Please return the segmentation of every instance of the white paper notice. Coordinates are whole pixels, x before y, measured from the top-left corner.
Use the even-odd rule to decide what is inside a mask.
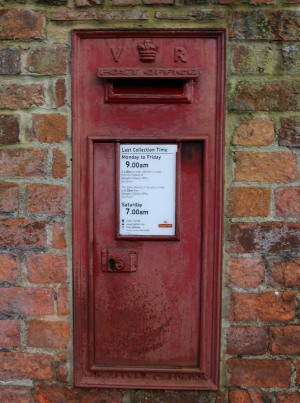
[[[119,231],[120,235],[147,236],[175,236],[175,230],[176,179],[176,161],[177,145],[173,144],[122,144],[120,147],[120,219],[120,226]]]

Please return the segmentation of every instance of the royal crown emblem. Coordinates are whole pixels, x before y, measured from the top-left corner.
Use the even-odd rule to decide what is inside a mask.
[[[158,48],[158,46],[152,43],[151,40],[147,39],[146,39],[143,44],[138,45],[137,47],[139,54],[140,61],[144,62],[145,63],[150,63],[155,61],[156,55]]]

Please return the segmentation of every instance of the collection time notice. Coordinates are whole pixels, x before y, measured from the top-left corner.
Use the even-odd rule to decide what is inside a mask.
[[[173,144],[120,144],[120,182],[119,196],[120,226],[119,231],[120,235],[147,236],[175,236],[175,230],[176,179],[176,163],[177,145]]]

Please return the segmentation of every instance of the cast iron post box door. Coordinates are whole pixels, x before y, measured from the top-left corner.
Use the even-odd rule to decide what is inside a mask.
[[[187,389],[217,389],[219,376],[220,294],[222,234],[222,192],[224,37],[224,31],[180,30],[129,30],[121,31],[103,30],[99,31],[75,31],[73,37],[73,110],[74,294],[74,335],[75,381],[78,386]]]

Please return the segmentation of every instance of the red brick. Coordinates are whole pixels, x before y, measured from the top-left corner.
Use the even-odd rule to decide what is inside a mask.
[[[0,182],[0,213],[11,213],[16,212],[18,208],[19,186],[20,185],[12,183],[4,182]]]
[[[228,205],[227,209],[229,217],[265,217],[269,215],[270,211],[270,189],[262,188],[237,187],[232,189],[229,193]]]
[[[296,302],[296,296],[294,292],[267,292],[258,294],[250,293],[232,293],[231,298],[230,320],[235,321],[255,322],[259,321],[264,322],[272,322],[277,321],[286,322],[293,319],[295,316]]]
[[[0,344],[1,348],[15,348],[19,346],[20,340],[20,326],[19,321],[15,320],[0,320]]]
[[[32,399],[31,388],[29,387],[7,386],[0,386],[0,398],[1,402],[6,403],[4,402],[21,403],[32,403]]]
[[[233,258],[230,263],[229,284],[235,286],[243,288],[257,287],[263,283],[265,278],[264,263],[262,259],[250,258]]]
[[[68,380],[69,374],[69,370],[68,357],[63,355],[60,355],[55,357],[55,364],[54,362],[56,375],[56,380],[60,382],[65,382]]]
[[[271,286],[295,287],[294,288],[300,287],[300,259],[294,258],[288,259],[290,260],[284,259],[269,260],[269,282]]]
[[[69,298],[68,289],[66,288],[59,288],[57,294],[57,314],[62,316],[69,315],[70,311],[69,306]]]
[[[279,136],[279,145],[283,146],[300,147],[300,117],[291,117],[287,118],[281,118],[280,121],[281,127],[280,125]]]
[[[40,106],[44,105],[45,101],[44,94],[44,89],[43,85],[37,84],[22,84],[11,81],[3,81],[0,85],[0,109],[9,109],[13,110],[20,109],[27,109],[36,106]]]
[[[270,348],[271,354],[300,354],[300,326],[287,326],[283,327],[279,326],[277,327],[270,327]]]
[[[0,376],[1,380],[18,380],[22,379],[41,380],[49,380],[53,378],[54,373],[52,367],[52,358],[50,355],[42,354],[24,353],[18,352],[14,352],[10,353],[6,352],[7,353],[0,353]]]
[[[66,244],[65,233],[64,224],[60,222],[56,222],[53,224],[52,237],[52,246],[53,248],[61,250],[66,249]]]
[[[246,11],[230,12],[229,30],[229,37],[236,39],[248,39],[289,41],[293,40],[297,41],[299,37],[299,16],[296,10],[261,10],[255,9],[250,11]]]
[[[275,111],[279,112],[300,110],[300,85],[296,82],[290,82],[278,81],[274,82],[256,81],[246,81],[233,82],[232,89],[229,100],[229,109],[233,111]]]
[[[286,393],[278,392],[276,397],[277,397],[276,403],[295,403],[300,402],[300,393],[298,392]]]
[[[27,58],[27,70],[32,73],[43,75],[50,75],[65,74],[67,70],[67,54],[65,46],[61,45],[54,45],[50,46],[40,45],[29,51]]]
[[[4,9],[0,10],[0,24],[1,28],[0,33],[0,40],[4,40],[29,39],[33,38],[37,39],[41,39],[45,37],[45,20],[44,13],[24,8],[22,9]]]
[[[66,87],[65,80],[63,79],[58,79],[55,84],[55,103],[57,108],[59,108],[65,105],[66,97]]]
[[[70,339],[70,328],[69,323],[60,321],[53,321],[31,320],[29,325],[28,332],[28,336],[27,345],[31,347],[45,348],[62,349],[67,349]]]
[[[263,146],[270,145],[274,141],[275,133],[274,123],[271,119],[255,118],[250,120],[248,119],[242,119],[239,123],[235,131],[233,142],[234,145],[249,146]]]
[[[243,389],[239,389],[237,390],[230,390],[229,395],[229,402],[232,403],[268,403],[275,402],[276,397],[274,393],[270,392],[266,392],[257,390],[246,389],[248,390]]]
[[[54,314],[54,298],[52,289],[42,288],[20,287],[13,287],[9,288],[2,288],[0,295],[0,311],[2,316],[18,316],[22,317],[25,315],[32,315],[37,316],[50,315]]]
[[[0,115],[0,143],[3,144],[12,144],[19,143],[19,119],[17,116],[11,115]]]
[[[67,258],[65,255],[51,254],[29,254],[28,257],[28,280],[33,283],[65,283],[67,279]]]
[[[106,389],[96,389],[70,388],[66,385],[48,385],[40,385],[35,388],[34,397],[36,403],[73,402],[100,403],[123,403],[123,394],[122,390]]]
[[[100,0],[75,0],[75,4],[77,7],[88,6],[92,6],[99,5],[103,2]]]
[[[236,152],[234,158],[236,164],[235,179],[239,181],[277,182],[292,182],[298,179],[297,166],[297,156],[294,154],[289,152],[285,153],[277,152]]]
[[[33,114],[33,129],[34,133],[37,137],[40,142],[45,143],[60,142],[66,139],[67,131],[67,118],[65,115],[57,114]]]
[[[43,176],[46,172],[46,151],[42,150],[30,149],[6,149],[0,150],[0,175],[4,177],[38,177]]]
[[[19,272],[19,264],[18,259],[14,256],[10,254],[0,254],[0,282],[13,282],[17,280]]]
[[[287,361],[272,360],[230,359],[228,365],[231,377],[230,380],[230,384],[235,386],[262,387],[288,387],[290,382],[291,368],[291,363]]]
[[[48,185],[33,184],[27,185],[26,192],[26,196],[27,210],[29,213],[48,214],[54,214],[56,215],[65,213],[66,204],[67,200],[67,195],[68,191],[64,186],[52,185]]]
[[[0,219],[0,247],[30,248],[42,248],[46,246],[46,230],[45,223],[41,221],[36,221],[25,219]]]
[[[276,189],[274,194],[275,196],[275,201],[276,213],[278,216],[291,217],[300,217],[300,187],[288,187]]]
[[[299,386],[300,382],[300,359],[297,359],[296,364],[297,375],[296,376],[296,382]]]
[[[54,178],[64,178],[66,175],[67,167],[66,156],[64,152],[59,149],[54,149],[53,152],[53,157],[52,174]]]
[[[265,328],[257,327],[239,327],[235,326],[231,327],[227,330],[227,354],[238,355],[236,354],[251,355],[258,355],[266,353],[266,339],[267,333]]]
[[[232,223],[230,227],[229,247],[227,251],[235,253],[250,253],[261,252],[266,253],[299,251],[300,243],[300,223],[286,223],[270,222],[268,223]]]
[[[4,45],[5,46],[0,46],[0,74],[6,74],[11,75],[16,74],[20,74],[21,70],[21,54],[20,49],[21,48]]]

